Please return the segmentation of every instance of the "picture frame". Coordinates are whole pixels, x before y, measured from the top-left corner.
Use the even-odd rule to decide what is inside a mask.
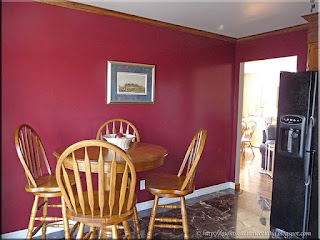
[[[106,99],[107,104],[154,104],[155,86],[155,65],[142,64],[138,63],[133,63],[114,61],[107,61],[107,80]]]

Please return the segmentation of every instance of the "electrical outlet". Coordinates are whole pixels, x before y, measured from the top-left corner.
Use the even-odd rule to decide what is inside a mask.
[[[145,190],[145,180],[141,180],[140,183],[140,190]]]

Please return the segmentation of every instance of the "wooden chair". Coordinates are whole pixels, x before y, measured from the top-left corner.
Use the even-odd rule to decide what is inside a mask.
[[[184,236],[185,239],[189,239],[186,207],[184,196],[193,192],[195,188],[194,182],[194,178],[197,166],[205,144],[207,133],[206,129],[200,129],[195,135],[190,144],[181,166],[177,175],[162,174],[156,173],[150,175],[146,177],[146,187],[155,197],[150,219],[150,221],[147,235],[147,239],[152,239],[152,234],[154,227],[167,228],[175,228],[173,229],[183,228]],[[182,219],[176,218],[156,218],[157,209],[158,207],[167,208],[180,208],[181,210]],[[180,197],[181,202],[181,206],[173,205],[158,205],[159,197],[164,197],[171,198]],[[174,224],[155,224],[155,221],[167,223],[182,223],[182,225]],[[184,169],[186,173],[183,176]]]
[[[56,178],[65,202],[63,206],[65,229],[65,238],[70,239],[69,229],[67,223],[69,219],[80,223],[77,238],[95,238],[94,234],[96,227],[101,228],[105,226],[112,225],[112,239],[118,239],[118,224],[122,223],[127,237],[131,239],[131,234],[128,219],[134,215],[134,209],[136,202],[135,188],[136,182],[136,172],[133,164],[125,152],[116,146],[105,141],[97,140],[86,140],[74,144],[69,147],[63,152],[58,161],[56,169]],[[88,153],[91,147],[99,147],[99,155],[97,164],[93,165],[89,157]],[[71,188],[70,180],[67,174],[66,167],[73,170],[76,182],[76,194]],[[75,151],[80,149],[84,152],[85,160],[77,160]],[[104,154],[111,154],[113,160],[107,165],[104,160]],[[83,237],[84,225],[90,226],[90,232]],[[81,183],[80,172],[85,172],[85,184]],[[106,182],[105,174],[110,173],[110,182]],[[119,173],[121,173],[120,184],[117,185]],[[93,179],[97,179],[97,184],[93,184]],[[118,163],[120,157],[121,164]],[[110,185],[110,189],[105,188]]]
[[[103,136],[103,131],[105,134],[109,134],[122,133],[131,134],[137,137],[132,141],[136,142],[140,142],[140,136],[136,127],[130,122],[124,119],[113,119],[106,121],[99,129],[96,138],[98,140],[104,140],[102,136]],[[136,206],[134,206],[134,212],[133,221],[137,236],[138,239],[141,239],[141,235],[140,231],[138,214]]]
[[[258,124],[254,121],[248,121],[247,124],[246,129],[241,141],[241,145],[242,143],[244,147],[244,149],[248,146],[250,147],[252,151],[253,157],[255,157],[251,140],[252,140],[252,137],[256,129],[257,125]]]
[[[244,159],[245,157],[245,145],[243,141],[242,142],[243,135],[244,137],[245,132],[247,129],[247,123],[244,121],[243,120],[241,124],[242,126],[241,141],[241,153]]]
[[[99,140],[103,140],[102,136],[103,134],[103,129],[106,135],[107,134],[123,133],[135,135],[137,137],[133,140],[140,143],[140,137],[137,128],[130,122],[126,120],[122,119],[113,119],[108,121],[103,124],[102,125],[98,131],[96,139]],[[125,133],[124,131],[125,128]]]
[[[16,128],[15,137],[15,142],[16,150],[25,172],[28,182],[25,186],[25,190],[28,192],[32,192],[35,196],[28,228],[27,239],[31,239],[42,227],[42,238],[45,238],[47,226],[59,227],[59,225],[47,225],[47,222],[54,221],[58,221],[64,218],[52,217],[47,216],[48,212],[48,207],[62,207],[62,204],[49,204],[49,198],[58,197],[62,197],[60,189],[56,181],[55,175],[52,175],[51,169],[42,143],[38,135],[33,128],[28,125],[24,124]],[[43,208],[43,217],[36,217],[36,212],[42,208]],[[70,175],[69,176],[71,186],[75,185],[74,176]],[[35,220],[42,222],[34,230]],[[39,204],[39,197],[44,198],[43,202]],[[46,169],[47,173],[42,169]]]

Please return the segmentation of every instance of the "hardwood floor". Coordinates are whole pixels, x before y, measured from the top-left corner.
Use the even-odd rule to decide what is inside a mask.
[[[252,154],[251,149],[246,148],[246,153],[245,158],[242,157],[240,161],[240,189],[259,195],[266,198],[271,199],[272,197],[272,181],[271,177],[265,174],[260,173],[261,167],[261,154],[258,148],[254,148],[255,158]]]

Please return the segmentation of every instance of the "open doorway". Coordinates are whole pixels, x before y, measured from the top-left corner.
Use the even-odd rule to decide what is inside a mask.
[[[239,91],[239,105],[238,128],[238,143],[237,156],[239,176],[239,181],[241,189],[258,195],[268,199],[272,198],[272,185],[273,165],[277,117],[278,96],[280,77],[280,71],[297,72],[297,56],[288,57],[246,62],[241,64]]]

